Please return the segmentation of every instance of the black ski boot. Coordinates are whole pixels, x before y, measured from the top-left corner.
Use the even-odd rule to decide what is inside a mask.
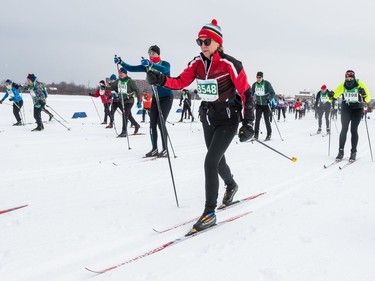
[[[21,121],[17,121],[17,122],[12,125],[15,126],[21,126],[22,124],[22,122]]]
[[[139,130],[140,126],[139,124],[136,124],[134,132],[134,134],[137,134]]]
[[[123,137],[127,137],[127,132],[126,131],[122,131],[117,137],[119,138]]]
[[[354,162],[356,159],[356,152],[351,152],[349,160],[350,162]]]
[[[53,114],[49,114],[49,121],[51,121],[53,119],[54,115]]]
[[[30,131],[42,131],[44,128],[44,126],[42,125],[38,125],[37,127]]]
[[[166,149],[164,149],[159,153],[156,155],[159,157],[167,157],[168,154],[166,153],[168,153]]]
[[[219,207],[219,209],[230,205],[232,203],[234,196],[238,190],[238,186],[236,182],[234,180],[233,183],[231,185],[227,185],[226,187],[226,191],[223,198],[222,202],[222,206]]]
[[[257,140],[258,140],[259,136],[259,132],[255,132],[254,137],[253,138]]]
[[[145,157],[153,157],[158,155],[158,149],[156,148],[157,149],[152,149],[150,152],[146,153]]]
[[[204,212],[200,218],[198,220],[193,226],[193,228],[185,235],[188,236],[193,235],[198,232],[209,228],[215,225],[216,223],[216,216],[215,212]]]
[[[323,129],[319,128],[318,127],[317,134],[320,134],[322,130]]]
[[[265,141],[267,141],[271,140],[271,135],[267,135],[265,139]]]
[[[339,152],[336,158],[336,161],[341,161],[343,159],[344,153],[344,149],[339,149]]]

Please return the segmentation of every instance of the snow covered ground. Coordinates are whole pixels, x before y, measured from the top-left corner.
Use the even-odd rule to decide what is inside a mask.
[[[177,208],[167,159],[149,160],[141,157],[151,149],[147,125],[142,122],[140,131],[147,135],[130,136],[130,151],[126,139],[117,138],[114,129],[104,129],[89,96],[50,96],[47,103],[69,122],[70,132],[56,121],[47,122],[43,132],[29,132],[35,127],[30,98],[25,96],[26,127],[13,127],[14,119],[11,107],[5,104],[0,106],[0,211],[27,204],[25,208],[0,214],[0,280],[7,281],[150,280],[154,281],[213,280],[237,281],[250,280],[375,280],[375,213],[374,164],[371,159],[365,124],[361,123],[359,129],[358,162],[342,170],[337,165],[324,170],[323,165],[332,162],[337,153],[340,122],[332,124],[331,153],[328,157],[328,137],[310,136],[318,127],[312,111],[303,120],[294,120],[294,115],[288,114],[286,122],[277,123],[285,141],[280,140],[276,127],[273,123],[273,139],[266,143],[289,157],[298,157],[296,164],[258,143],[239,143],[236,137],[227,152],[226,156],[239,187],[237,199],[263,192],[267,194],[218,214],[218,221],[249,211],[249,215],[159,252],[101,275],[88,272],[85,268],[102,269],[124,262],[185,234],[192,224],[161,234],[155,233],[152,229],[172,226],[200,215],[204,205],[204,182],[203,163],[206,152],[200,122],[167,124],[176,157],[171,159],[180,208]],[[375,129],[374,114],[367,120],[371,141],[375,147]],[[178,103],[176,99],[168,120],[173,123],[179,120]],[[88,118],[71,119],[73,112],[87,112]],[[94,100],[101,116],[103,110],[99,99]],[[221,181],[219,202],[224,194],[224,185]],[[350,141],[348,137],[345,154],[349,155]],[[263,125],[261,138],[265,138],[265,129]],[[48,116],[42,113],[43,120],[48,120]],[[198,103],[193,110],[197,116]]]

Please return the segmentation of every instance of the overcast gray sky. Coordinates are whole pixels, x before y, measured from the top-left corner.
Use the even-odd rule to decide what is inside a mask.
[[[100,80],[117,71],[112,58],[117,53],[129,64],[139,64],[141,56],[147,56],[148,46],[156,44],[161,48],[161,58],[171,63],[171,76],[177,76],[194,56],[199,54],[200,49],[195,42],[198,32],[202,26],[215,18],[222,29],[225,52],[242,61],[248,76],[249,83],[254,83],[256,71],[263,71],[265,79],[271,82],[276,92],[293,95],[304,89],[318,91],[323,83],[334,89],[344,78],[344,74],[347,69],[354,69],[357,77],[365,82],[375,98],[375,57],[374,52],[375,0],[338,1],[328,0],[303,1],[299,0],[269,0],[255,1],[233,0],[191,0],[187,1],[169,0],[148,1],[136,0],[63,0],[2,0],[0,22],[1,45],[0,58],[0,80],[9,79],[23,83],[28,73],[35,73],[39,80],[49,83],[62,81],[94,86]],[[129,74],[134,78],[144,78],[145,74]]]

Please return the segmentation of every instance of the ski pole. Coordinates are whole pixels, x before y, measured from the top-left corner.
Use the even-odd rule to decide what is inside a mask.
[[[68,123],[64,118],[60,115],[50,106],[46,104],[45,106],[49,108],[57,115],[65,122]]]
[[[71,130],[71,128],[64,125],[60,120],[56,119],[56,117],[52,116],[53,120],[54,119],[69,131]]]
[[[152,84],[151,87],[155,97],[159,115],[159,119],[161,127],[161,136],[164,140],[165,146],[165,148],[167,152],[167,156],[170,170],[171,178],[173,186],[176,203],[177,207],[179,207],[178,197],[177,194],[173,171],[169,153],[167,135],[168,135],[167,128],[166,129],[165,121],[161,108],[159,96],[156,87]],[[151,69],[147,67],[146,67],[146,72],[147,72]],[[144,59],[143,56],[142,59]]]
[[[28,122],[26,121],[25,108],[25,104],[23,104],[22,108],[24,121],[23,124],[24,125]],[[23,94],[22,96],[22,91],[20,91],[20,94],[23,101],[24,101]]]
[[[93,99],[91,95],[90,97],[95,108],[98,116],[101,122],[101,120],[102,120],[97,108]]]
[[[178,158],[177,157],[174,150],[171,140],[169,134],[167,134],[167,135],[169,142],[170,145],[174,156],[174,158]]]
[[[170,158],[168,146],[168,142],[166,136],[168,133],[166,128],[163,114],[161,109],[160,102],[157,90],[154,85],[151,85],[153,91],[155,96],[158,109],[159,113],[159,116],[162,134],[161,134],[165,144],[167,152],[167,156],[170,170],[171,178],[174,190],[175,199],[176,201],[177,207],[179,207],[178,199],[176,189],[174,178],[174,176],[171,163]],[[147,71],[149,70],[146,67]]]
[[[329,124],[330,131],[329,134],[328,150],[328,156],[330,156],[330,150],[331,136],[331,132],[332,128],[331,127],[332,119],[332,115],[330,115]]]
[[[297,160],[297,158],[295,157],[289,157],[275,149],[264,143],[263,142],[253,138],[249,141],[251,142],[255,141],[263,145],[277,153],[292,161],[292,162],[296,162]]]
[[[11,107],[15,106],[17,107],[20,113],[21,117],[21,121],[23,124],[24,126],[25,124],[25,123],[23,115],[21,109],[18,105],[17,103],[13,102],[13,104],[8,103],[4,102],[2,103],[9,106],[13,106]]]
[[[371,144],[369,133],[367,122],[367,118],[365,116],[365,122],[366,128],[368,139],[370,151],[372,162],[374,162],[373,157],[372,149]]]
[[[338,131],[336,119],[334,122],[337,134],[338,133],[340,133]]]
[[[274,116],[272,116],[274,122],[272,123],[274,123],[276,127],[280,137],[283,142],[284,140],[282,137],[276,121]],[[273,114],[269,103],[268,104],[268,105],[270,112],[271,116]]]

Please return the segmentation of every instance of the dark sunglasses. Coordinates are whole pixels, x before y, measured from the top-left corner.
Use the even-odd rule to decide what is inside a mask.
[[[203,44],[203,42],[206,46],[210,46],[210,45],[212,41],[212,39],[203,39],[205,40],[200,39],[196,39],[197,44],[200,46],[204,45]]]

